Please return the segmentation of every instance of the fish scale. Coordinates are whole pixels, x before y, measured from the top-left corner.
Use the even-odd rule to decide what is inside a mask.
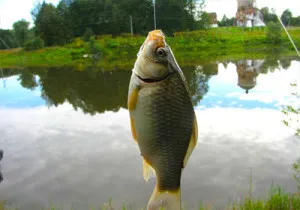
[[[137,131],[137,137],[142,155],[152,166],[155,170],[157,175],[160,189],[176,190],[180,184],[181,173],[177,173],[183,168],[183,160],[187,150],[190,138],[192,125],[194,118],[194,114],[190,100],[188,100],[188,95],[183,85],[180,81],[180,74],[174,74],[165,81],[163,81],[161,85],[144,87],[139,91],[139,98],[133,115],[135,119],[135,127]],[[143,123],[147,121],[147,125]],[[187,119],[183,121],[182,119]],[[142,131],[147,130],[147,132]]]

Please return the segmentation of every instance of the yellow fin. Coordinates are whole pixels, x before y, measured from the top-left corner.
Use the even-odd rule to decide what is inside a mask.
[[[181,198],[180,187],[178,190],[172,191],[160,191],[156,186],[149,201],[147,206],[147,210],[162,210],[160,209],[167,210],[180,210],[181,208]]]
[[[183,162],[184,167],[185,167],[187,163],[189,158],[193,151],[197,143],[198,137],[198,128],[196,115],[194,115],[193,129],[192,132],[188,148],[185,156],[184,163]]]
[[[129,111],[131,111],[135,109],[138,97],[139,89],[135,88],[134,88],[130,94],[128,100],[128,107]]]
[[[155,172],[154,170],[146,160],[144,158],[143,163],[143,176],[146,182],[148,182],[149,178],[151,177],[155,177]]]

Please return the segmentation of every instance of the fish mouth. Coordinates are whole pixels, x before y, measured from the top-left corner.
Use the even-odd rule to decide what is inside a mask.
[[[173,72],[171,72],[167,74],[163,77],[159,78],[143,78],[138,75],[135,73],[136,76],[141,80],[146,83],[153,83],[160,82],[168,78],[172,73]]]

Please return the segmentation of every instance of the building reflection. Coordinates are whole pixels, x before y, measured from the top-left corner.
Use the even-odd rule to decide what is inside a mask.
[[[246,94],[248,94],[250,89],[252,89],[256,86],[257,82],[257,78],[260,72],[260,68],[264,62],[264,60],[241,60],[236,62],[238,78],[238,82],[237,85],[243,89],[244,89]]]

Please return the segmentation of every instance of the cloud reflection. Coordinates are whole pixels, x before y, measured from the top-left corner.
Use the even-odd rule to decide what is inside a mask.
[[[93,116],[84,114],[81,110],[74,112],[72,105],[66,103],[54,108],[41,107],[27,108],[0,108],[0,135],[4,138],[0,139],[0,146],[6,151],[6,156],[3,160],[3,172],[6,178],[1,184],[0,197],[10,201],[18,201],[19,206],[32,202],[47,205],[49,200],[59,204],[67,205],[75,201],[77,197],[81,197],[80,204],[87,205],[85,198],[95,205],[105,203],[111,195],[117,204],[121,206],[121,201],[125,200],[136,209],[142,207],[146,202],[153,188],[153,178],[147,185],[142,178],[142,161],[137,146],[131,138],[128,111],[122,108],[117,112],[107,111]],[[196,108],[199,130],[199,142],[183,175],[183,200],[190,205],[197,205],[200,198],[203,202],[208,203],[212,198],[208,192],[212,192],[220,205],[226,204],[230,195],[242,196],[248,189],[249,168],[252,168],[253,180],[253,191],[255,196],[262,195],[270,186],[271,180],[282,185],[290,191],[296,190],[291,178],[291,165],[299,156],[300,143],[295,138],[292,131],[281,123],[282,114],[276,110],[269,109],[211,108],[203,110]]]

